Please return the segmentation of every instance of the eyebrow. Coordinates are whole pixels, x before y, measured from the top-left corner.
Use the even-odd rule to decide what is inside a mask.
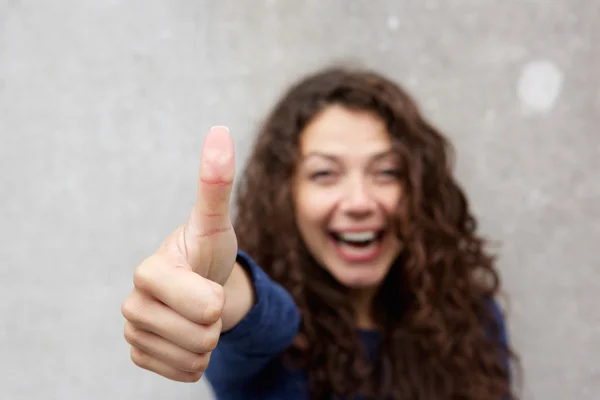
[[[314,157],[324,158],[336,162],[342,157],[339,155],[317,151],[312,151],[301,157],[302,160],[305,160]],[[392,149],[381,152],[375,154],[370,157],[370,161],[374,161],[391,155],[396,155]]]

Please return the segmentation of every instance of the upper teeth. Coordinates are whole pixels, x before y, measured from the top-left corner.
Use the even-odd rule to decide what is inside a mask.
[[[367,241],[375,239],[376,233],[375,231],[365,231],[361,232],[352,232],[340,233],[339,236],[342,240],[349,241]]]

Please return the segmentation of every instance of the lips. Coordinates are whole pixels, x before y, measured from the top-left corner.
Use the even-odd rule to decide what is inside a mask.
[[[383,242],[384,230],[355,230],[351,231],[334,231],[330,233],[331,241],[339,257],[345,261],[350,263],[374,261],[379,255],[383,247]]]

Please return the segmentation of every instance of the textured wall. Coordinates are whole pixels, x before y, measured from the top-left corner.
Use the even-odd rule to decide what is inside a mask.
[[[0,0],[0,320],[0,399],[209,399],[206,384],[180,385],[133,367],[123,338],[120,305],[131,288],[131,273],[139,261],[155,249],[161,238],[186,216],[193,202],[201,139],[211,124],[228,124],[234,133],[241,168],[257,121],[282,88],[303,72],[335,60],[358,61],[396,77],[417,97],[427,115],[453,139],[459,152],[457,170],[487,234],[498,240],[502,273],[510,299],[509,329],[525,367],[525,399],[547,400],[600,398],[600,290],[600,265],[597,254],[600,237],[600,50],[600,2],[593,0],[532,0],[242,1],[140,0],[124,2]]]

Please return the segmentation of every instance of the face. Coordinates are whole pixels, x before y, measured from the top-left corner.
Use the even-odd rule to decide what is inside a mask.
[[[297,169],[295,180],[295,198],[296,220],[302,237],[315,259],[341,283],[350,288],[362,289],[376,287],[384,280],[401,247],[395,233],[393,217],[402,194],[402,187],[399,177],[399,160],[392,151],[391,140],[384,124],[376,115],[363,111],[350,110],[339,106],[330,106],[318,115],[302,132],[300,140],[301,161]]]

